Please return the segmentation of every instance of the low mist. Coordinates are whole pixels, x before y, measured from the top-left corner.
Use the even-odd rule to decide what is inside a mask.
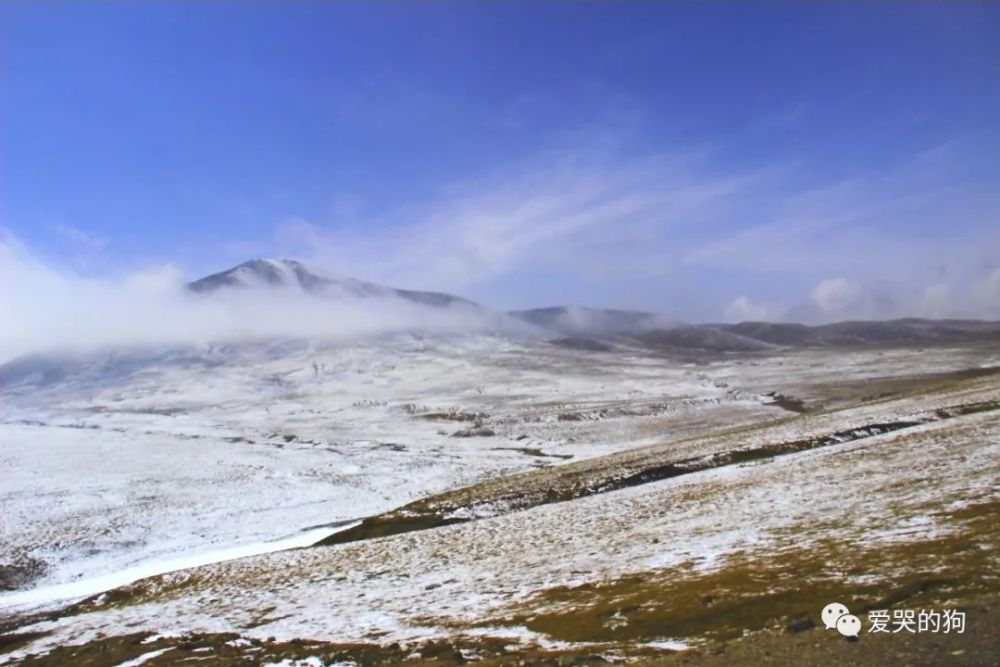
[[[182,346],[287,338],[349,339],[412,331],[443,333],[492,333],[517,329],[505,316],[464,304],[447,307],[425,306],[394,297],[332,298],[312,295],[295,288],[233,289],[206,295],[191,293],[180,270],[168,265],[144,270],[116,280],[89,279],[48,265],[17,245],[0,242],[0,364],[25,354],[78,352],[127,347]]]

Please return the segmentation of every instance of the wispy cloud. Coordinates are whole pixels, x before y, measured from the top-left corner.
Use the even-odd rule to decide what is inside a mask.
[[[702,224],[718,220],[756,184],[765,181],[773,170],[707,174],[702,153],[628,158],[586,152],[578,153],[551,153],[484,178],[453,185],[428,202],[378,214],[352,224],[321,224],[299,218],[279,223],[272,244],[280,253],[296,255],[341,271],[395,284],[461,291],[471,289],[486,295],[529,289],[518,276],[546,273],[558,281],[577,284],[596,277],[608,281],[623,273],[653,278],[673,264],[687,237]],[[587,300],[582,289],[577,298]]]
[[[417,204],[363,214],[354,210],[348,221],[291,219],[282,222],[264,246],[357,276],[400,285],[464,292],[501,306],[530,306],[555,301],[643,307],[693,319],[733,318],[739,312],[771,319],[808,312],[813,319],[837,316],[886,317],[925,312],[925,290],[942,282],[938,273],[947,272],[949,290],[936,290],[934,313],[992,315],[989,299],[958,298],[982,282],[1000,256],[1000,237],[983,219],[1000,215],[1000,201],[955,174],[952,143],[921,151],[883,171],[823,182],[801,178],[801,164],[729,167],[711,150],[693,150],[673,155],[628,153],[604,142],[597,148],[550,151],[485,177],[456,184]],[[834,308],[816,303],[814,291],[823,280],[843,280],[857,292],[853,302]],[[677,301],[697,305],[689,313],[672,309]],[[951,305],[941,303],[946,291]]]
[[[498,308],[539,306],[560,303],[642,308],[693,321],[750,319],[820,321],[849,318],[886,318],[906,315],[1000,317],[1000,226],[1000,198],[954,175],[955,150],[952,144],[919,153],[882,172],[826,182],[801,178],[799,164],[729,167],[711,149],[639,155],[604,139],[583,148],[546,151],[488,175],[454,183],[422,201],[403,206],[337,205],[330,220],[287,219],[276,224],[272,237],[231,241],[223,251],[235,260],[255,255],[290,255],[332,271],[402,287],[448,291],[472,297]],[[27,307],[76,309],[70,289],[103,295],[97,312],[112,302],[110,294],[156,293],[160,305],[182,279],[177,267],[154,267],[109,286],[79,279],[58,284],[51,266],[19,260],[18,271],[8,271],[7,286],[28,285],[5,296]],[[68,225],[59,231],[83,248],[101,251],[107,242]],[[39,270],[15,276],[25,265]],[[38,292],[32,283],[53,288]]]
[[[104,248],[107,244],[107,239],[102,237],[98,237],[78,228],[68,225],[60,224],[56,226],[56,230],[62,237],[81,249],[88,251],[98,251]]]

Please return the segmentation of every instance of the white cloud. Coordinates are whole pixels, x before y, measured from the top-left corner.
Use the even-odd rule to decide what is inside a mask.
[[[173,264],[148,267],[127,276],[122,282],[125,289],[137,295],[154,296],[160,296],[174,294],[183,289],[185,282],[183,270]]]
[[[692,321],[717,320],[720,302],[742,295],[723,310],[727,319],[799,319],[812,322],[843,318],[881,318],[934,313],[977,317],[1000,315],[1000,278],[993,271],[1000,259],[1000,234],[988,223],[992,212],[1000,209],[1000,198],[960,188],[926,187],[937,182],[932,169],[953,169],[948,152],[929,160],[916,156],[882,172],[822,183],[800,178],[807,170],[781,165],[735,171],[718,167],[710,151],[649,155],[626,154],[608,140],[588,148],[547,152],[484,177],[452,185],[416,204],[359,204],[348,196],[336,198],[330,220],[288,219],[278,224],[272,238],[234,240],[223,247],[229,264],[256,256],[290,256],[348,275],[402,287],[455,292],[504,309],[563,303],[646,309]],[[164,267],[131,279],[132,288],[167,294],[175,289],[180,272]],[[91,235],[68,227],[62,233],[86,246]],[[750,291],[752,284],[766,289],[767,303]],[[964,233],[948,235],[943,219]]]
[[[87,351],[115,347],[179,346],[288,337],[338,339],[375,335],[414,329],[468,331],[494,327],[494,318],[464,308],[436,309],[393,298],[356,300],[346,298],[318,303],[315,298],[295,290],[271,290],[235,292],[222,296],[198,296],[186,290],[181,272],[171,265],[150,268],[115,281],[89,278],[43,263],[20,244],[9,239],[0,241],[0,363],[28,353]]]
[[[784,304],[766,306],[771,319],[803,313],[803,295],[821,278],[840,275],[840,281],[815,288],[809,319],[824,320],[834,316],[881,317],[925,313],[919,286],[948,282],[951,302],[983,280],[966,269],[1000,257],[1000,236],[983,222],[991,210],[1000,210],[1000,198],[944,182],[941,173],[955,174],[954,156],[946,152],[931,161],[917,153],[880,172],[827,181],[805,181],[803,165],[778,164],[741,171],[718,167],[711,151],[638,156],[626,154],[607,141],[601,147],[547,152],[483,178],[454,185],[415,205],[354,207],[325,221],[294,219],[280,223],[266,253],[300,257],[340,272],[394,285],[459,292],[502,307],[529,307],[545,303],[575,303],[642,308],[698,321],[719,316],[712,305],[749,276],[758,284],[768,281],[768,297]],[[963,296],[962,312],[984,315],[983,305]],[[745,292],[750,308],[746,315],[760,315],[762,304]],[[961,235],[947,234],[943,219],[965,231]]]
[[[940,318],[949,316],[953,314],[955,305],[950,286],[944,283],[928,286],[924,291],[919,306],[919,311],[923,316],[935,318]]]
[[[297,218],[279,223],[274,239],[279,253],[303,257],[341,272],[393,284],[457,291],[510,281],[523,289],[518,280],[525,272],[551,271],[579,284],[598,279],[611,282],[623,275],[654,277],[669,269],[672,240],[684,236],[674,228],[690,225],[714,212],[731,198],[743,196],[762,176],[759,172],[706,176],[702,156],[693,154],[626,159],[593,154],[553,153],[484,178],[453,186],[425,204],[385,211],[366,220],[349,224],[325,225]]]
[[[823,311],[829,313],[843,311],[853,304],[858,298],[860,294],[860,288],[843,277],[822,280],[810,293],[811,300]]]
[[[724,316],[727,321],[736,323],[747,321],[766,321],[775,319],[774,306],[771,306],[754,302],[745,296],[741,296],[728,305],[724,312]]]

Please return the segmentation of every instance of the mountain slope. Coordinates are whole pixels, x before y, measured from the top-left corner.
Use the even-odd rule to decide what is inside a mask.
[[[680,325],[664,329],[630,332],[628,339],[654,349],[687,349],[708,352],[763,352],[780,348],[830,348],[921,345],[982,342],[1000,339],[1000,323],[969,320],[927,320],[912,318],[886,321],[848,321],[815,326],[793,323],[747,322],[731,325],[715,324],[693,325]]]
[[[674,326],[676,322],[665,316],[649,312],[617,309],[602,309],[577,306],[556,306],[552,307],[510,311],[509,315],[526,323],[565,335],[603,335],[632,334]]]
[[[885,344],[925,343],[996,338],[1000,337],[1000,323],[974,320],[932,320],[916,318],[879,321],[847,321],[815,326],[792,323],[747,322],[732,325],[709,325],[713,328],[776,345],[800,347],[805,346],[816,347]]]
[[[637,340],[652,348],[687,348],[715,352],[753,352],[773,349],[776,345],[731,331],[701,326],[680,326],[669,329],[662,329],[646,332],[636,336]]]
[[[446,293],[400,289],[363,281],[350,277],[319,272],[297,261],[289,259],[252,259],[230,269],[204,277],[189,283],[188,288],[193,292],[207,294],[233,289],[297,289],[310,294],[327,297],[379,298],[399,298],[423,305],[438,307],[462,306],[483,309],[481,305],[467,299]]]

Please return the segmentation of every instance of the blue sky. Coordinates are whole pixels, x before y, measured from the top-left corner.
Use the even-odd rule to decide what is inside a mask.
[[[61,271],[115,278],[169,263],[192,278],[254,256],[294,256],[350,275],[409,287],[450,290],[502,308],[571,303],[652,309],[692,320],[976,315],[1000,317],[1000,7],[987,3],[659,3],[11,2],[0,2],[0,222],[4,239]]]

